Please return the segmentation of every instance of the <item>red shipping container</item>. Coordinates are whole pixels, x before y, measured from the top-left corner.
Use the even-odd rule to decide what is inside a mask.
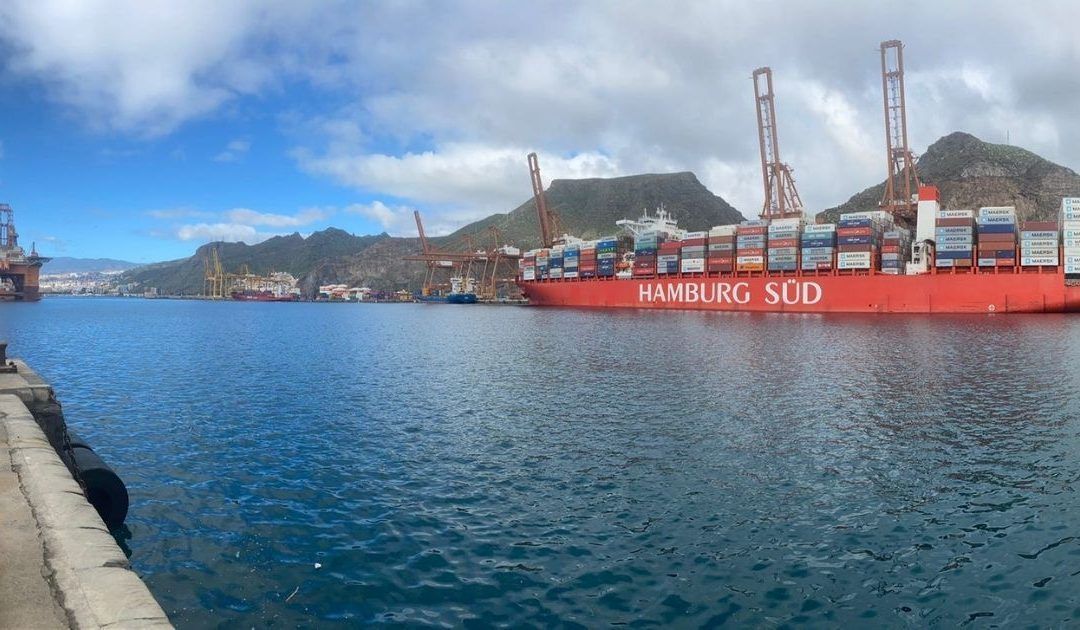
[[[707,238],[694,238],[692,239],[685,239],[681,241],[681,245],[686,247],[703,246],[707,244]]]
[[[960,217],[958,218],[940,218],[936,219],[935,224],[938,227],[974,227],[975,223],[974,218],[968,218]]]
[[[849,227],[847,228],[837,228],[836,233],[837,237],[860,236],[872,236],[872,228],[868,227]]]
[[[1059,225],[1057,221],[1026,221],[1022,223],[1021,231],[1054,231],[1059,230]]]
[[[900,253],[900,249],[899,245],[883,245],[881,248],[881,253],[891,253],[896,254]]]
[[[765,256],[765,250],[761,248],[753,248],[751,249],[738,249],[736,252],[736,256]]]
[[[659,251],[669,253],[677,253],[685,243],[685,241],[669,241],[663,243],[659,245]]]
[[[732,263],[718,263],[713,261],[709,261],[707,265],[707,270],[710,272],[730,272],[734,270],[734,267]]]
[[[719,237],[708,237],[708,244],[734,244],[736,241],[736,237],[732,236],[723,236]]]
[[[839,245],[837,248],[838,252],[844,253],[855,252],[871,252],[876,249],[873,245],[867,244],[851,244],[847,245]]]
[[[1016,262],[1015,258],[997,258],[995,263],[999,266],[1015,266]]]
[[[717,263],[722,264],[730,264],[734,262],[734,257],[728,256],[711,256],[707,258],[709,264]]]
[[[776,239],[768,241],[769,248],[778,248],[799,247],[798,240],[793,238],[791,239]]]
[[[766,226],[737,226],[737,235],[762,235],[766,234],[767,230]]]

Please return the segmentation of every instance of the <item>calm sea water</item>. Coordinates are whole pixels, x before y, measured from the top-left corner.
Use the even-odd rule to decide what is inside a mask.
[[[385,624],[452,626],[775,626],[1075,625],[1080,619],[1080,316],[822,316],[590,311],[475,306],[260,304],[52,298],[38,304],[0,304],[0,336],[56,386],[69,420],[126,480],[132,495],[129,545],[133,564],[178,627],[277,627]]]

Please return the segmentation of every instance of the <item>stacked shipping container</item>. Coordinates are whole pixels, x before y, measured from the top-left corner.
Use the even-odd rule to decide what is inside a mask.
[[[800,218],[774,219],[768,227],[767,258],[767,270],[772,271],[795,271],[798,266],[798,254],[800,233],[804,220]]]
[[[1061,206],[1061,220],[1063,240],[1064,271],[1066,279],[1071,280],[1080,279],[1080,198],[1063,198]]]
[[[886,226],[885,219],[889,213],[878,211],[841,214],[836,228],[837,244],[837,268],[842,270],[871,269],[879,250],[881,235]]]
[[[681,242],[681,256],[680,271],[683,273],[703,273],[706,269],[706,253],[708,237],[708,232],[687,232]]]
[[[655,274],[657,269],[657,257],[659,244],[664,240],[662,236],[655,232],[650,232],[639,235],[635,240],[635,258],[633,270],[633,276],[650,276]]]
[[[761,271],[765,269],[765,251],[767,240],[767,221],[745,221],[736,227],[736,236],[735,265],[736,271]]]
[[[935,243],[936,257],[935,266],[940,268],[959,267],[971,267],[973,263],[975,224],[974,212],[970,210],[940,210],[935,221]]]
[[[734,257],[737,225],[716,226],[708,232],[707,271],[713,273],[726,273],[734,270]]]
[[[894,226],[882,233],[881,258],[880,270],[886,274],[898,275],[903,273],[905,265],[908,260],[911,248],[911,239],[910,232],[906,229]]]
[[[1059,244],[1060,238],[1059,223],[1055,221],[1026,221],[1022,224],[1020,244],[1020,265],[1025,266],[1057,266],[1059,262]]]
[[[800,266],[802,271],[832,270],[836,245],[836,224],[830,224],[805,225],[801,238],[801,261]]]
[[[538,250],[526,251],[520,262],[520,271],[523,279],[528,281],[537,279],[536,268],[536,258]]]
[[[614,277],[616,272],[617,246],[617,239],[614,237],[603,237],[596,242],[596,251],[597,265],[596,274],[600,277]]]
[[[679,255],[682,245],[682,241],[674,240],[670,240],[660,244],[658,249],[657,270],[657,274],[677,274],[679,271]]]
[[[597,246],[596,241],[590,241],[581,244],[580,249],[580,258],[579,267],[580,277],[585,278],[596,277],[597,265],[596,251]]]
[[[1016,212],[1014,207],[984,207],[979,209],[977,219],[977,231],[978,235],[977,248],[978,255],[977,262],[978,267],[1011,267],[1016,265],[1017,226],[1016,219]]]
[[[565,246],[563,252],[563,278],[572,279],[579,277],[580,246],[576,244]]]

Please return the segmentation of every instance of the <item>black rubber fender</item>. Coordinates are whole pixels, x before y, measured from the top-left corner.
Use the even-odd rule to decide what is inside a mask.
[[[86,496],[110,530],[117,529],[124,524],[129,508],[129,495],[123,482],[115,472],[105,464],[103,460],[89,448],[80,445],[72,448],[71,459],[85,487]]]
[[[67,430],[70,447],[81,447],[93,451],[93,449],[91,445],[75,432]]]

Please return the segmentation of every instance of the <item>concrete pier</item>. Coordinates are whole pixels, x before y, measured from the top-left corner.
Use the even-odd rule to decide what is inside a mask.
[[[66,429],[52,389],[23,362],[11,361],[17,371],[3,371],[10,364],[0,360],[0,533],[0,628],[172,628],[165,614],[138,576],[56,451],[56,440]]]

